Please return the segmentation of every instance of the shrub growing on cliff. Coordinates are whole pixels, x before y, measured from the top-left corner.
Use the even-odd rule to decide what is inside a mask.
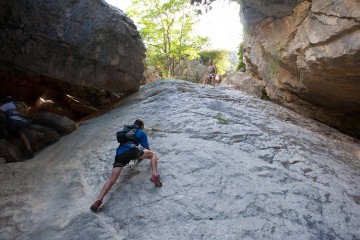
[[[213,117],[216,119],[217,119],[220,124],[229,124],[228,120],[227,119],[223,117],[221,113],[219,113]]]
[[[246,66],[243,60],[244,44],[242,43],[240,43],[239,48],[238,57],[239,55],[239,60],[238,65],[236,69],[238,71],[242,69],[246,70]]]

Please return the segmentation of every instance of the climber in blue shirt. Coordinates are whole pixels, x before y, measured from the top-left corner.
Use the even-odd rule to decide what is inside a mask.
[[[117,138],[120,143],[119,147],[116,150],[116,154],[111,176],[104,185],[100,194],[98,198],[95,202],[90,208],[92,211],[96,212],[102,203],[104,197],[111,188],[118,178],[122,170],[131,160],[138,159],[140,160],[145,159],[150,159],[151,166],[152,170],[152,175],[150,181],[154,183],[156,187],[161,187],[162,183],[158,174],[157,166],[158,158],[154,152],[150,150],[146,134],[143,130],[144,126],[143,120],[137,119],[132,126],[127,126],[129,127],[125,132],[125,130],[117,132]],[[139,143],[143,148],[143,149],[139,147]]]
[[[149,150],[149,146],[146,133],[145,133],[141,128],[136,131],[135,138],[137,140],[137,144],[132,142],[128,142],[123,144],[120,144],[116,151],[116,154],[117,156],[122,154],[131,149],[138,146],[139,143],[143,148],[144,148]]]

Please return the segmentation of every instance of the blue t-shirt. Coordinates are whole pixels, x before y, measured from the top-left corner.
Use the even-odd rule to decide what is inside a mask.
[[[139,144],[144,148],[149,148],[148,139],[147,141],[147,136],[143,130],[140,129],[136,132],[135,137],[137,141],[137,145],[136,143],[128,143],[120,144],[118,148],[116,150],[116,155],[118,155],[122,154],[131,149],[136,148]]]
[[[17,120],[25,122],[27,122],[27,120],[23,117],[21,115],[17,110],[17,108],[14,102],[9,102],[1,106],[0,107],[0,111],[1,109],[4,113],[8,114],[9,110],[10,112],[11,110],[10,119]]]

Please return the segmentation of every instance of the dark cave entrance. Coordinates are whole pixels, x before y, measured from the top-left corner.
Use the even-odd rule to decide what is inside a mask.
[[[0,99],[6,96],[12,96],[16,101],[26,103],[29,108],[28,115],[30,117],[40,112],[51,112],[63,116],[65,116],[77,122],[101,111],[113,103],[119,101],[123,96],[123,94],[118,94],[105,90],[84,86],[76,85],[43,76],[25,77],[21,77],[8,73],[0,72]]]

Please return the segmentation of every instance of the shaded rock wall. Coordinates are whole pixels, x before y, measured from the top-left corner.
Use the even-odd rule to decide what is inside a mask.
[[[245,58],[248,71],[254,76],[264,81],[269,96],[277,102],[341,130],[349,134],[360,137],[360,2],[353,0],[344,1],[336,0],[325,0],[302,1],[298,0],[266,1],[254,1],[242,0],[241,17],[246,30],[245,39]]]
[[[48,78],[43,76],[30,77],[20,77],[0,72],[0,91],[3,96],[11,95],[18,101],[27,103],[30,108],[29,115],[32,116],[39,112],[51,112],[62,115],[74,120],[78,120],[88,115],[98,111],[106,107],[112,102],[117,101],[121,98],[122,94],[116,94],[110,91],[80,85],[72,84],[65,82]]]
[[[75,130],[76,126],[75,122],[66,117],[51,113],[47,112],[48,113],[41,113],[37,114],[31,119],[28,118],[29,125],[26,131],[26,135],[29,141],[32,151],[35,152],[49,145],[58,141],[62,135],[68,134]],[[2,130],[4,129],[0,129],[0,163],[8,163],[22,161],[29,158],[33,158],[27,153],[27,148],[17,132],[10,128],[7,133]]]
[[[64,81],[70,83],[118,92],[132,92],[137,91],[143,76],[143,61],[145,49],[135,25],[122,11],[111,7],[102,0],[47,1],[33,0],[21,0],[17,1],[0,1],[0,71],[18,75],[31,77],[36,76],[45,76],[52,79]]]

